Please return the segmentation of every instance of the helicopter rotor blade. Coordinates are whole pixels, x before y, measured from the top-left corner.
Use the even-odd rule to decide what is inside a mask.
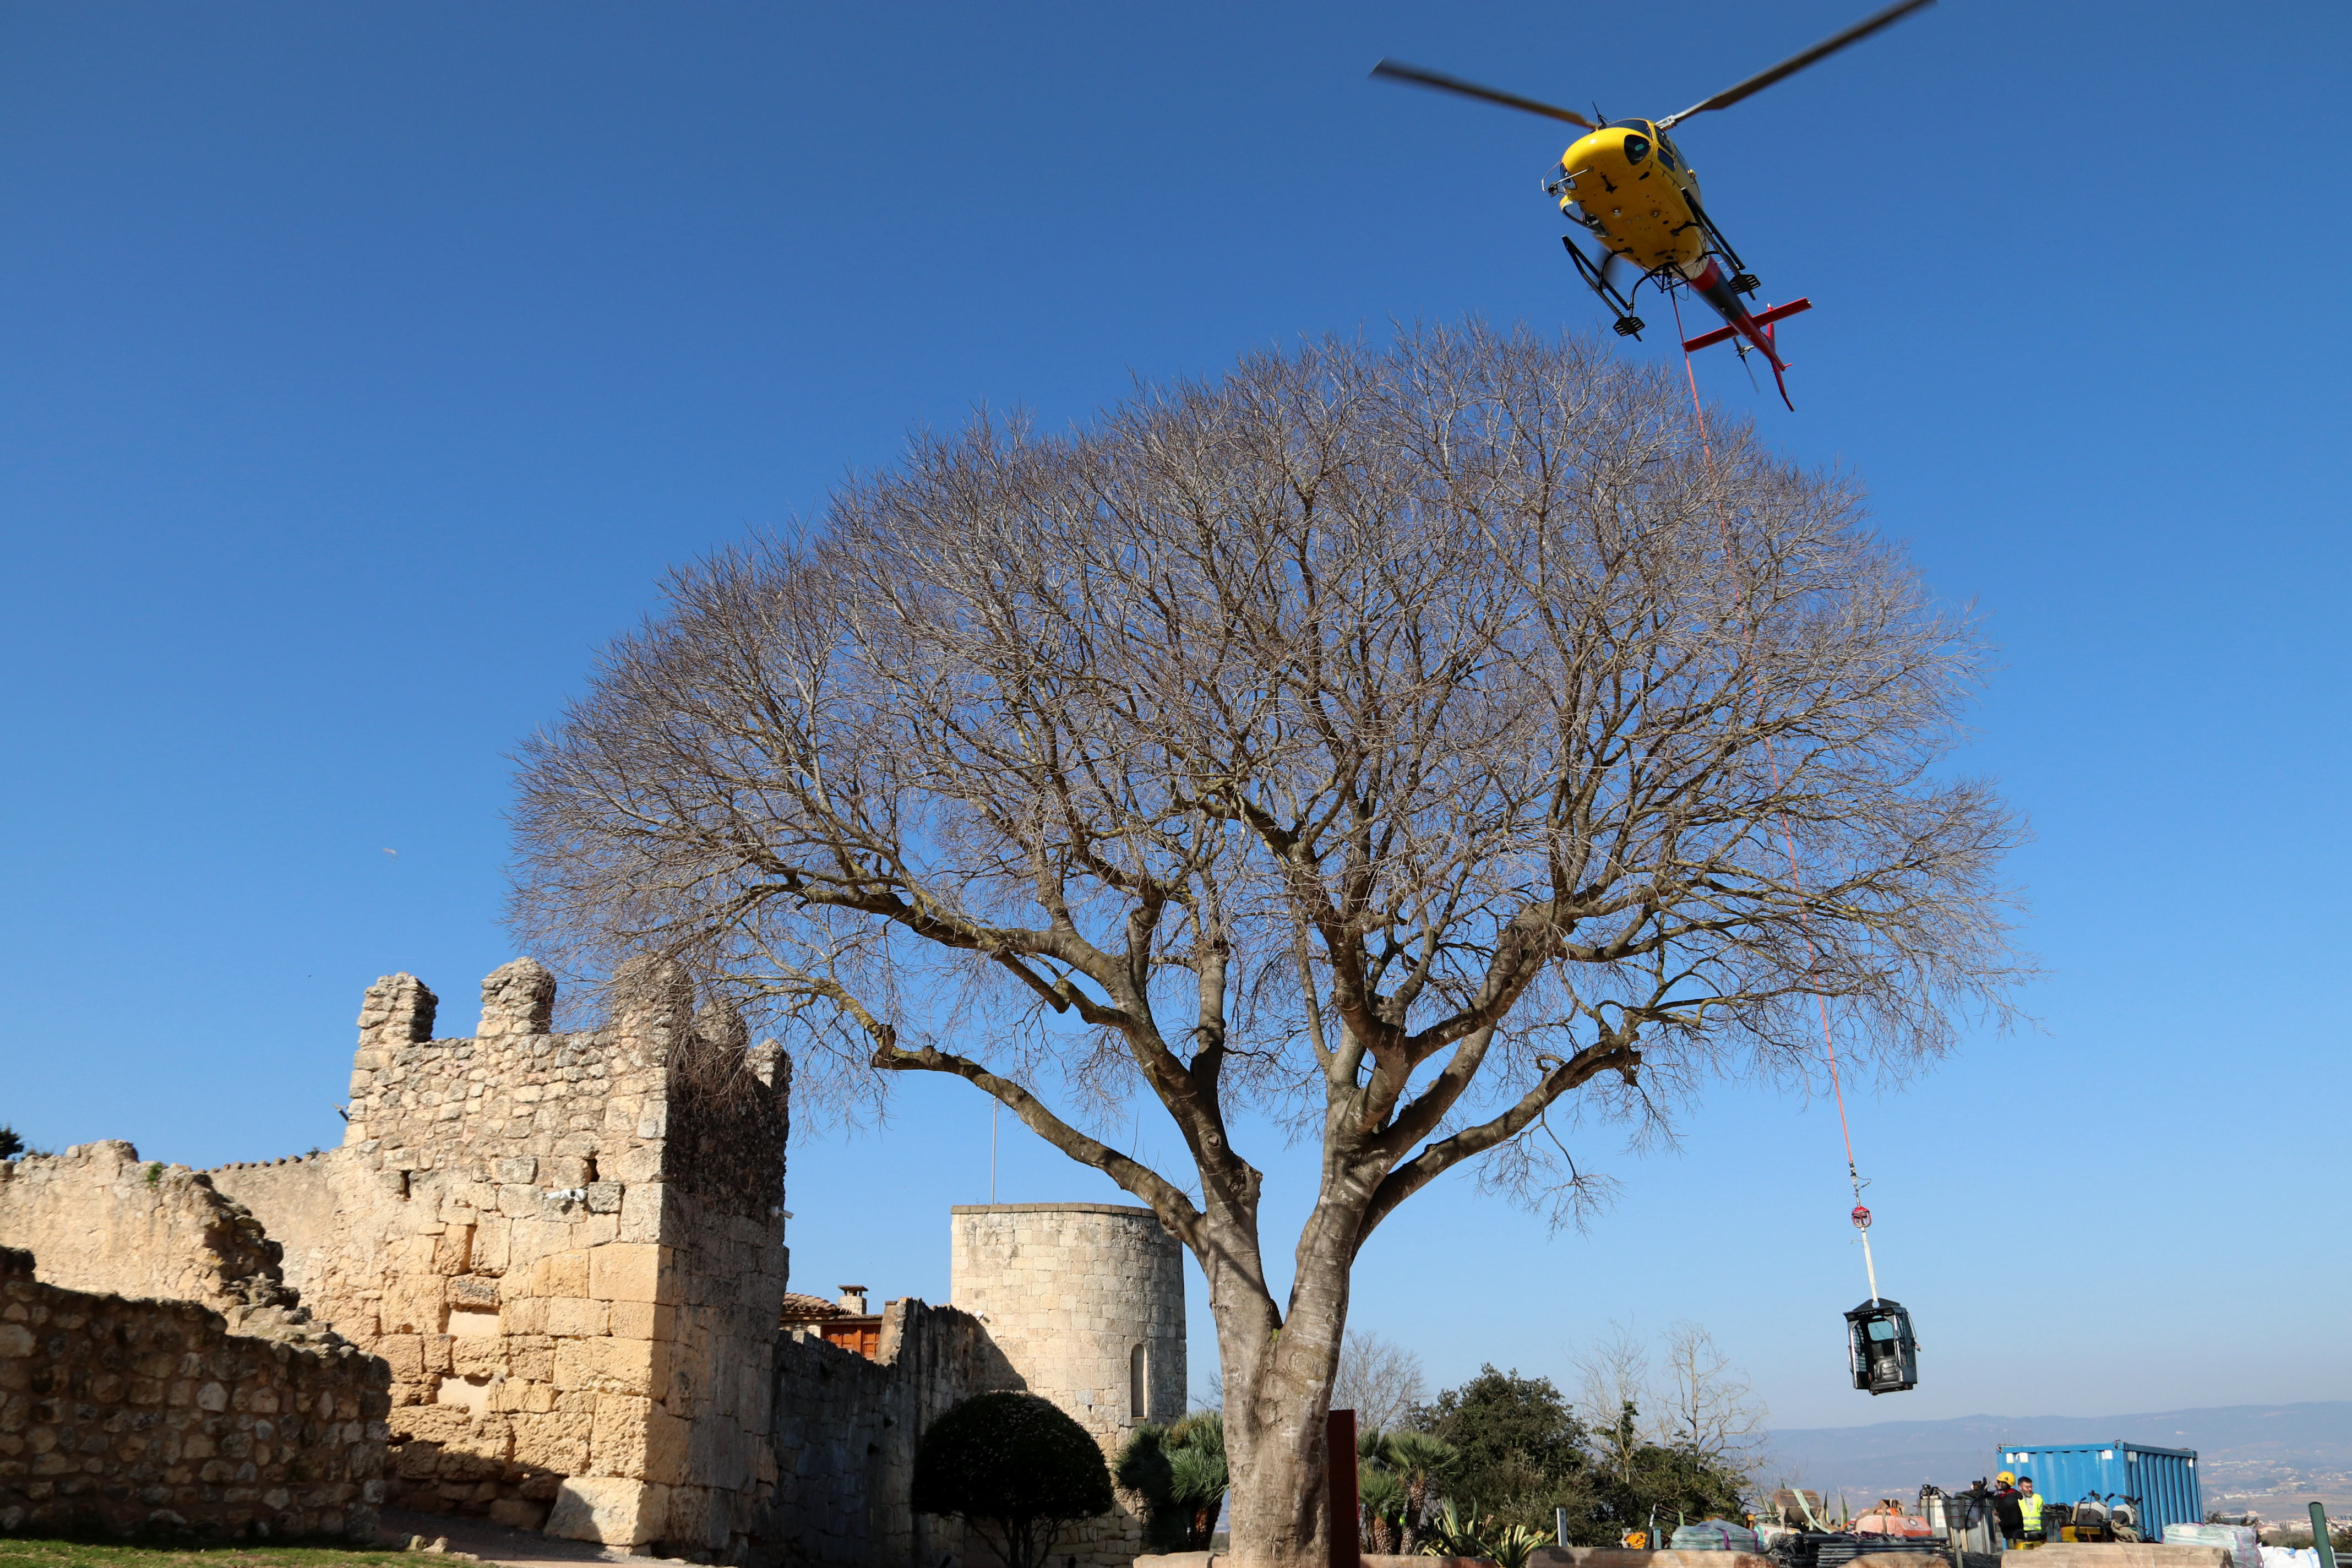
[[[1592,121],[1563,108],[1500,90],[1443,73],[1383,58],[1372,68],[1370,75],[1454,93],[1570,123],[1587,130],[1598,129]]]
[[[1811,47],[1687,109],[1657,122],[1663,130],[1698,113],[1728,107],[1931,4],[1935,0],[1899,0],[1895,3]]]

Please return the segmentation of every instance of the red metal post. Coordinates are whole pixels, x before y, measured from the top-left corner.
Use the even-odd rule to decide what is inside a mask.
[[[1327,1416],[1327,1474],[1328,1478],[1329,1568],[1362,1568],[1360,1535],[1356,1424],[1354,1410],[1334,1408]]]

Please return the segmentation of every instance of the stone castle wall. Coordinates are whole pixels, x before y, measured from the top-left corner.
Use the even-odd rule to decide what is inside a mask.
[[[370,989],[361,1016],[345,1145],[300,1167],[248,1165],[214,1174],[257,1206],[263,1223],[315,1237],[296,1265],[319,1314],[391,1367],[392,1501],[620,1544],[658,1543],[703,1555],[737,1555],[765,1482],[769,1351],[785,1277],[780,1223],[788,1065],[772,1043],[748,1052],[724,1013],[695,1019],[688,993],[665,972],[646,966],[620,978],[613,1023],[604,1030],[552,1034],[553,976],[524,959],[484,981],[481,1023],[472,1037],[434,1038],[438,999],[412,975],[390,975]],[[674,1124],[735,1151],[726,1176],[715,1182],[682,1169],[671,1148]]]
[[[323,1257],[338,1226],[340,1150],[268,1162],[221,1166],[204,1173],[216,1190],[253,1216],[279,1251],[279,1266],[284,1284],[307,1299],[316,1290],[310,1267]]]
[[[981,1386],[1019,1388],[1046,1398],[1076,1418],[1113,1461],[1138,1425],[1173,1423],[1185,1412],[1188,1385],[1181,1247],[1148,1207],[1082,1204],[961,1205],[951,1209],[950,1301],[980,1321],[1003,1361],[1000,1379]],[[1088,1565],[1125,1565],[1143,1548],[1142,1522],[1123,1497],[1114,1514],[1079,1525],[1055,1552]]]
[[[34,1155],[0,1163],[0,1245],[33,1252],[39,1278],[51,1284],[89,1293],[171,1298],[228,1311],[286,1301],[276,1247],[257,1218],[201,1175],[184,1167],[141,1162],[136,1147],[125,1141],[108,1141],[73,1147],[58,1156]]]
[[[37,1278],[48,1284],[86,1293],[187,1301],[223,1313],[231,1331],[327,1346],[337,1342],[327,1325],[314,1320],[281,1276],[280,1247],[252,1212],[216,1187],[208,1173],[142,1160],[127,1141],[105,1141],[68,1148],[62,1155],[34,1155],[0,1163],[0,1246],[30,1252]]]
[[[780,1336],[775,1349],[774,1450],[780,1476],[755,1534],[765,1563],[848,1568],[881,1563],[933,1568],[951,1553],[970,1563],[974,1554],[961,1521],[916,1513],[909,1505],[915,1448],[921,1435],[939,1415],[982,1387],[1002,1386],[1009,1373],[982,1327],[971,1314],[906,1299],[885,1310],[877,1360],[825,1342],[812,1328]]]
[[[438,999],[413,975],[389,975],[369,989],[359,1022],[345,1144],[324,1153],[202,1173],[142,1163],[125,1142],[0,1163],[0,1243],[33,1244],[43,1287],[173,1297],[226,1313],[226,1332],[267,1335],[278,1352],[360,1359],[379,1369],[383,1476],[361,1501],[462,1514],[671,1555],[757,1565],[883,1563],[933,1568],[949,1553],[983,1568],[991,1554],[955,1522],[914,1515],[908,1502],[916,1443],[938,1415],[979,1391],[1029,1390],[1065,1408],[1114,1457],[1139,1422],[1179,1419],[1186,1393],[1181,1251],[1147,1209],[1093,1204],[982,1206],[953,1211],[951,1308],[903,1300],[887,1310],[876,1361],[778,1326],[788,1263],[782,1230],[790,1062],[772,1041],[751,1047],[731,1012],[704,1008],[665,970],[641,964],[616,977],[611,1023],[600,1030],[552,1033],[553,976],[524,959],[488,976],[474,1035],[436,1038]],[[1096,1568],[1126,1564],[1140,1546],[1139,1522],[1126,1512],[1082,1526],[1055,1554]],[[236,1505],[323,1520],[324,1504],[271,1504],[290,1478]],[[239,1458],[227,1483],[209,1457],[193,1486],[225,1486],[259,1462]],[[247,1430],[188,1440],[283,1447]]]
[[[191,1300],[135,1300],[65,1289],[38,1279],[32,1255],[0,1247],[0,1531],[192,1532],[226,1537],[340,1535],[372,1542],[382,1496],[388,1402],[382,1363],[331,1337],[273,1331],[267,1336],[233,1333],[222,1313]]]

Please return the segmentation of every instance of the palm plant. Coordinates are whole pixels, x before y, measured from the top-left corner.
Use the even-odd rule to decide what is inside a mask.
[[[1375,1553],[1389,1554],[1398,1552],[1400,1526],[1407,1502],[1406,1486],[1393,1470],[1367,1460],[1359,1465],[1359,1497],[1368,1520],[1369,1549]]]
[[[1410,1553],[1418,1550],[1418,1537],[1428,1514],[1433,1485],[1459,1463],[1459,1452],[1454,1446],[1433,1435],[1412,1431],[1397,1431],[1381,1436],[1380,1458],[1402,1481],[1406,1502],[1401,1515],[1401,1551]]]
[[[1212,1411],[1186,1418],[1171,1430],[1171,1500],[1188,1511],[1185,1549],[1198,1551],[1209,1548],[1230,1482],[1222,1415]]]
[[[1145,1505],[1147,1540],[1153,1547],[1168,1551],[1203,1551],[1210,1543],[1229,1483],[1222,1415],[1211,1411],[1192,1415],[1167,1428],[1149,1424],[1137,1427],[1119,1455],[1114,1474],[1118,1485],[1139,1497]]]

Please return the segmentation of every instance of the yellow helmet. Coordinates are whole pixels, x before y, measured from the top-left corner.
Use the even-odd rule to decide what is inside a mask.
[[[1999,1483],[2004,1486],[2013,1486],[2015,1482],[2015,1478],[2012,1472],[2004,1469],[1997,1475],[1996,1479]]]

